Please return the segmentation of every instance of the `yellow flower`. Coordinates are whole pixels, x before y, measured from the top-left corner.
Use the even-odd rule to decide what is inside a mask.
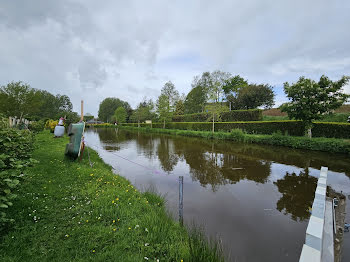
[[[116,198],[117,202],[119,199],[120,198]]]
[[[95,253],[95,250],[92,250],[93,253]]]
[[[114,233],[116,230],[116,228],[113,228]]]
[[[115,220],[113,220],[113,223],[115,223]]]
[[[88,220],[86,220],[86,223],[88,223]]]
[[[183,259],[181,259],[181,262],[183,262]]]
[[[127,228],[130,230],[131,230],[131,227]]]
[[[93,176],[95,174],[90,174],[90,176]]]
[[[116,202],[114,201],[113,199],[112,203]]]

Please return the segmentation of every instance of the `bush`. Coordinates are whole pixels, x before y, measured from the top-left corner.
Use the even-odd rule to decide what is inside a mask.
[[[244,134],[244,132],[240,130],[233,130],[230,132],[218,132],[214,133],[205,131],[200,131],[178,130],[170,129],[152,128],[154,129],[147,128],[139,129],[136,127],[126,127],[126,128],[139,131],[159,133],[195,137],[200,137],[209,139],[213,139],[228,140],[240,142],[264,144],[278,146],[282,146],[294,148],[299,149],[303,149],[320,151],[336,153],[341,153],[350,154],[350,143],[343,140],[331,138],[321,138],[317,137],[311,139],[304,136],[304,137],[287,136],[282,134],[282,132],[276,132],[271,135],[264,135]]]
[[[0,232],[4,225],[14,220],[6,216],[6,210],[13,205],[12,201],[16,196],[13,192],[14,188],[19,184],[21,175],[24,168],[33,162],[31,158],[31,152],[33,149],[33,133],[28,130],[6,129],[0,130]]]
[[[36,133],[40,132],[44,130],[45,124],[43,120],[38,120],[40,121],[36,121],[32,122],[28,127],[30,131],[31,129],[31,131]]]
[[[236,110],[224,112],[222,112],[220,116],[222,121],[222,122],[239,121],[257,121],[262,120],[262,110],[258,109],[254,109],[250,110]],[[207,113],[197,113],[195,114],[177,115],[173,117],[172,121],[175,122],[207,122],[210,117],[211,116]]]
[[[231,132],[232,129],[240,129],[249,134],[272,134],[278,132],[285,135],[296,136],[304,136],[305,130],[302,121],[292,120],[283,120],[279,121],[265,121],[243,122],[215,122],[215,131]],[[339,138],[350,139],[350,123],[337,123],[315,122],[313,124],[312,133],[313,137]],[[202,131],[212,131],[212,123],[208,122],[181,122],[179,123],[174,122],[165,124],[167,129],[189,130]],[[162,128],[164,124],[158,123],[152,123],[153,128]],[[150,127],[150,124],[141,123],[140,127]],[[137,124],[128,123],[123,125],[133,126],[137,127]]]
[[[51,133],[53,133],[56,125],[58,125],[58,120],[54,120],[50,119],[48,120],[47,120],[45,124],[45,128],[50,130]]]
[[[350,124],[348,123],[328,122],[315,122],[313,125],[312,132],[312,136],[317,137],[338,138],[350,139]]]

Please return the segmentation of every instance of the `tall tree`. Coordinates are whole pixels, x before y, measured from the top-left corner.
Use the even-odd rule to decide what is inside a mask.
[[[188,94],[184,102],[185,112],[185,114],[198,113],[203,112],[206,103],[208,99],[208,91],[210,87],[211,85],[212,87],[212,80],[209,72],[204,72],[201,77],[199,76],[195,76],[192,82],[191,87],[192,85],[192,89]]]
[[[169,98],[169,102],[171,109],[174,109],[177,101],[178,101],[179,97],[179,94],[175,87],[175,86],[171,81],[167,81],[169,82],[166,82],[161,91],[161,94]]]
[[[169,98],[164,94],[162,94],[158,97],[156,106],[157,108],[157,112],[159,119],[159,120],[163,122],[163,128],[165,128],[165,123],[171,120],[173,113],[173,112],[171,109]]]
[[[164,123],[163,126],[165,129],[165,122],[170,121],[175,110],[175,105],[179,98],[179,94],[175,87],[173,83],[169,81],[163,87],[157,101],[157,112],[160,120]]]
[[[274,104],[274,94],[273,90],[271,86],[262,84],[258,85],[254,84],[249,84],[251,85],[244,86],[238,89],[236,93],[236,97],[232,98],[231,102],[234,109],[254,109],[262,106],[267,109],[267,108],[271,108]]]
[[[175,105],[175,113],[173,114],[178,115],[183,115],[185,111],[185,107],[184,104],[185,100],[185,96],[183,93],[179,98]]]
[[[140,103],[139,104],[135,111],[134,109],[132,116],[131,114],[130,120],[133,122],[137,122],[138,124],[146,120],[153,120],[155,117],[154,108],[154,104],[152,100],[146,101],[146,99],[144,99],[144,101]]]
[[[349,77],[343,76],[339,81],[332,81],[327,77],[323,75],[318,82],[304,77],[300,77],[297,83],[290,85],[287,81],[284,85],[284,90],[287,96],[292,101],[281,106],[281,110],[287,113],[290,118],[294,118],[303,121],[309,137],[311,136],[312,121],[320,119],[324,115],[341,106],[345,102],[347,101],[350,96],[343,92],[343,87],[349,82]]]
[[[111,121],[115,111],[118,107],[123,107],[126,111],[128,113],[127,118],[132,112],[131,108],[129,104],[130,103],[121,100],[117,98],[106,98],[100,103],[99,108],[98,115],[99,119],[105,122],[109,122]]]
[[[218,102],[223,101],[223,97],[224,89],[223,89],[227,82],[231,77],[231,74],[227,72],[223,72],[218,70],[213,72],[210,75],[210,81],[211,85],[209,87],[209,99],[213,100],[213,102]]]
[[[39,93],[28,85],[21,82],[12,82],[0,88],[0,112],[3,112],[6,116],[29,117],[36,115],[39,112],[42,101],[41,101]]]
[[[248,81],[243,78],[239,75],[235,75],[235,76],[229,78],[225,83],[223,87],[223,89],[225,96],[226,101],[232,104],[235,99],[237,96],[237,92],[242,88],[247,86],[248,85]]]
[[[124,123],[126,122],[127,114],[127,113],[124,107],[118,107],[115,111],[114,116],[115,120],[119,123]]]

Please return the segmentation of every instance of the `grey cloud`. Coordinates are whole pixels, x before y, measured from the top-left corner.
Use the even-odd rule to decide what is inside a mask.
[[[96,115],[99,102],[107,96],[116,96],[129,101],[133,107],[145,96],[156,99],[165,81],[170,80],[175,83],[180,92],[188,93],[193,76],[205,71],[218,69],[241,75],[253,82],[261,82],[279,85],[286,81],[295,82],[300,75],[316,78],[325,73],[334,79],[350,72],[350,36],[347,32],[350,21],[348,14],[350,2],[345,0],[332,2],[324,0],[296,1],[253,0],[243,1],[224,0],[220,1],[201,0],[195,1],[111,1],[69,0],[53,1],[39,0],[35,1],[3,0],[0,5],[0,78],[3,85],[12,80],[22,80],[37,88],[45,89],[55,93],[65,93],[71,96],[75,106],[79,107],[79,102],[83,97],[87,102],[87,111]],[[171,66],[163,61],[171,61],[171,57],[188,55],[199,57],[196,61],[189,61]]]

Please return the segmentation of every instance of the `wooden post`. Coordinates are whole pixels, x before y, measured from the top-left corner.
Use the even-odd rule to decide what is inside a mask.
[[[84,103],[82,99],[81,102],[81,117],[80,121],[82,122],[84,117],[83,112],[83,103]]]
[[[179,176],[179,222],[182,227],[183,224],[183,176]]]

